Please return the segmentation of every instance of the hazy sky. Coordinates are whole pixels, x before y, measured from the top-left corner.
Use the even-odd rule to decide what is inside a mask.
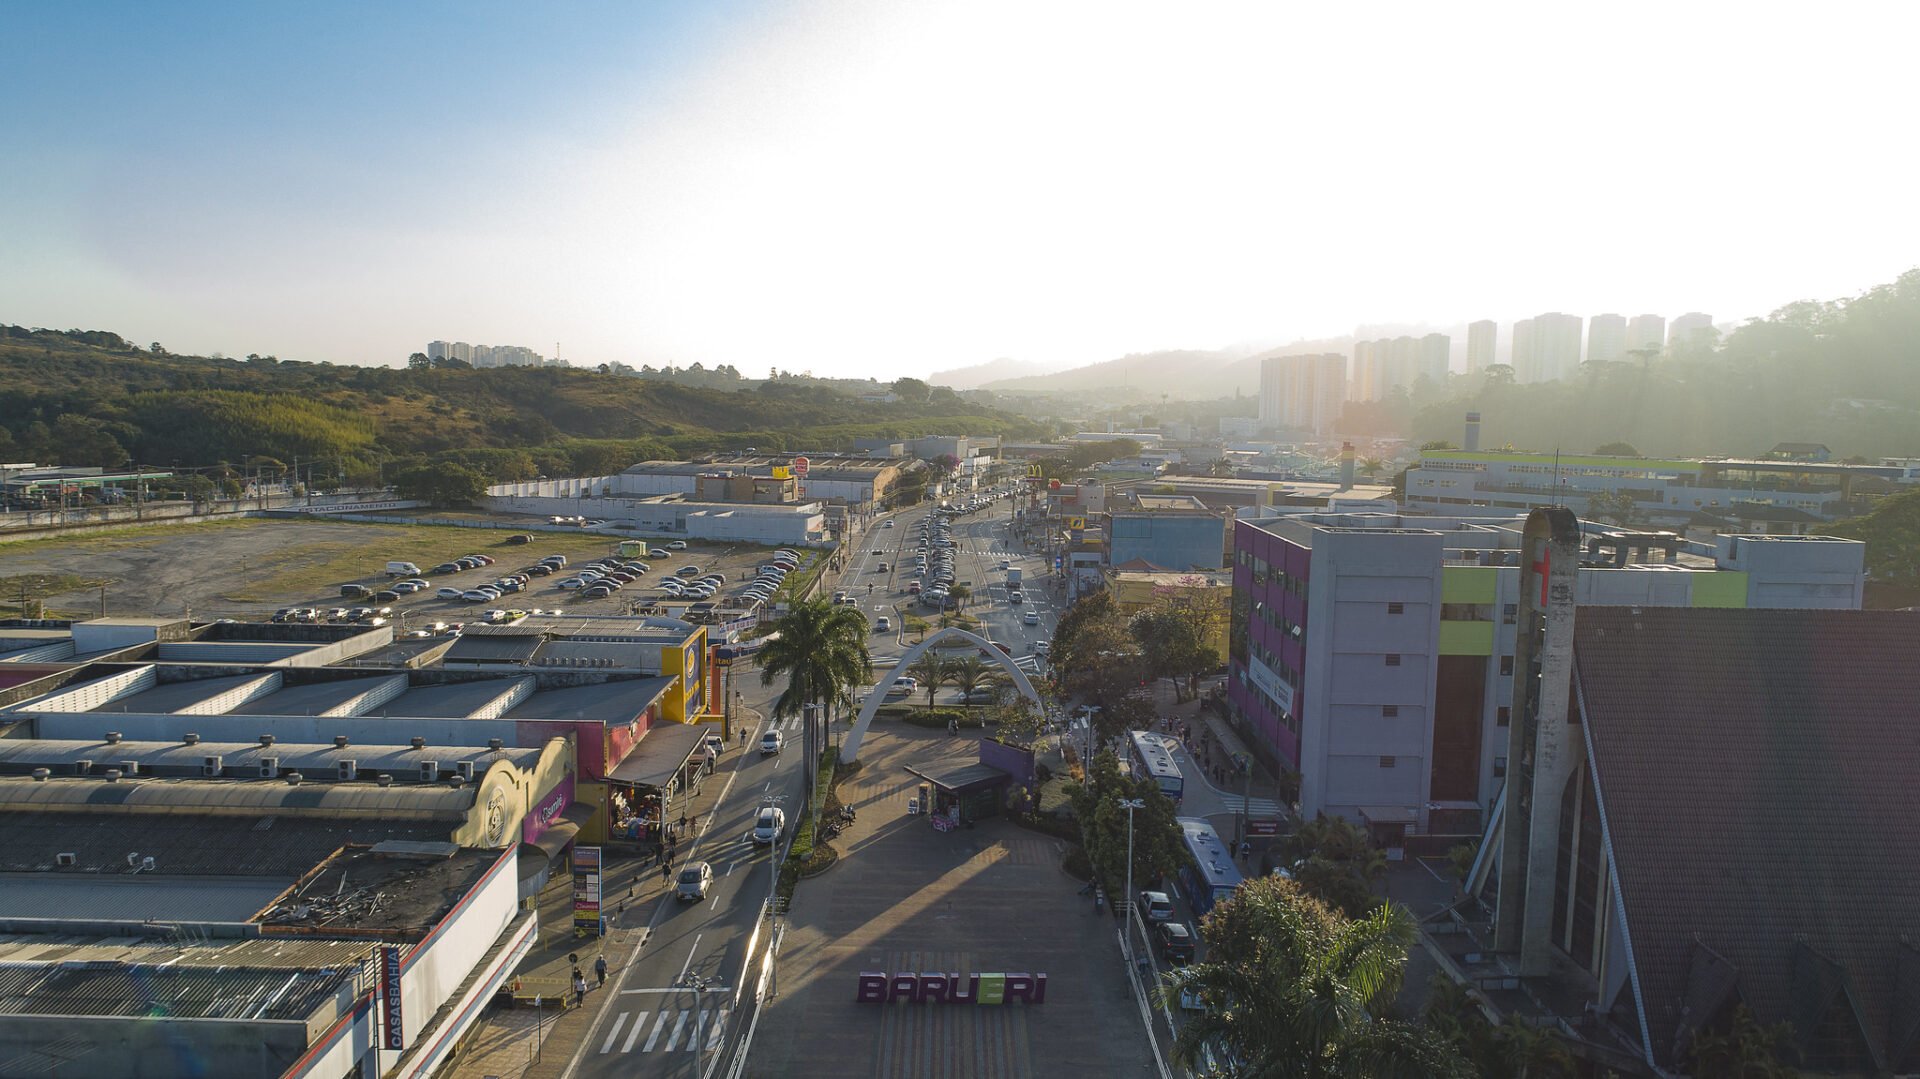
[[[889,377],[1009,356],[1051,364],[1089,362],[1131,351],[1346,333],[1360,322],[1506,320],[1549,310],[1758,315],[1793,299],[1846,297],[1920,264],[1911,56],[1920,4],[1177,4],[750,0],[568,4],[98,3],[12,0],[0,8],[12,47],[0,69],[0,322],[111,329],[176,349],[393,364],[434,338],[526,345],[582,362],[719,363]]]

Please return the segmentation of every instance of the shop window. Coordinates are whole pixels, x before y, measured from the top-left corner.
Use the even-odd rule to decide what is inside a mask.
[[[1383,705],[1381,708],[1381,716],[1384,718],[1394,718],[1398,716],[1399,712],[1397,705]]]
[[[1397,667],[1401,665],[1401,654],[1385,654],[1384,659],[1385,665],[1391,667]]]

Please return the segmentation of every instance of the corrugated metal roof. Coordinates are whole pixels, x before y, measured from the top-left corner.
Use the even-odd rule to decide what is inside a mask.
[[[710,729],[701,725],[673,723],[659,723],[648,729],[631,751],[610,773],[609,778],[619,782],[656,787],[665,785],[688,760]]]
[[[478,662],[523,664],[530,661],[546,640],[542,634],[482,635],[468,636],[464,634],[442,656],[442,663],[465,662]]]
[[[15,872],[0,874],[0,917],[60,920],[228,922],[249,922],[295,881],[290,878],[260,877],[233,878],[183,877],[125,874],[113,876]]]
[[[444,685],[414,687],[373,711],[375,715],[432,718],[463,718],[514,690],[525,679],[509,678],[489,678],[477,681]]]
[[[458,788],[437,784],[379,786],[360,783],[303,783],[297,786],[280,780],[243,782],[178,779],[123,779],[116,782],[84,777],[57,778],[41,782],[18,776],[0,778],[0,812],[108,811],[269,813],[293,810],[320,814],[361,815],[450,821],[463,818],[472,805],[479,785],[469,784]]]
[[[325,783],[336,778],[338,761],[355,760],[363,782],[371,782],[375,773],[390,773],[398,784],[415,780],[420,762],[433,761],[446,771],[463,761],[475,762],[476,779],[496,761],[504,760],[524,769],[536,768],[543,749],[508,747],[495,751],[483,747],[430,745],[418,750],[409,745],[349,745],[344,748],[326,744],[200,742],[190,746],[182,742],[86,742],[74,740],[0,739],[0,772],[28,773],[35,767],[48,767],[59,777],[77,760],[91,760],[95,773],[132,759],[143,772],[153,769],[198,776],[208,757],[218,757],[229,778],[255,778],[261,757],[277,758],[281,772],[300,771],[308,779]]]
[[[307,716],[318,715],[347,702],[354,697],[374,690],[387,680],[387,675],[322,682],[290,687],[247,704],[244,714]]]
[[[106,713],[170,713],[202,701],[256,679],[264,672],[253,672],[245,675],[191,680],[161,684],[152,689],[125,696],[95,707],[90,711]]]
[[[191,875],[300,877],[336,851],[351,845],[368,845],[391,839],[444,840],[451,834],[445,821],[416,821],[381,817],[261,816],[213,816],[197,813],[158,813],[142,815],[133,831],[124,815],[74,812],[0,812],[0,870],[16,872],[38,871],[101,875],[128,874],[147,856],[155,857],[156,871],[173,876]],[[75,866],[58,868],[58,854],[74,854]]]
[[[0,963],[0,1015],[99,1016],[303,1020],[322,1008],[331,1009],[340,986],[352,983],[358,969],[312,970],[137,966],[104,966],[89,964],[40,964],[18,965]]]
[[[677,681],[669,676],[611,681],[592,685],[540,691],[506,714],[506,718],[549,720],[595,719],[613,724],[623,724],[642,714]]]

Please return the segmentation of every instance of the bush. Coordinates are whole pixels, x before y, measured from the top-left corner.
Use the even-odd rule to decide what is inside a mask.
[[[1062,867],[1070,875],[1079,880],[1086,881],[1091,879],[1093,871],[1084,847],[1076,844],[1069,848],[1063,858]]]
[[[983,718],[974,714],[951,708],[938,708],[930,712],[925,709],[918,709],[907,714],[903,717],[909,724],[932,729],[945,729],[951,721],[957,720],[960,728],[983,728],[986,724]]]

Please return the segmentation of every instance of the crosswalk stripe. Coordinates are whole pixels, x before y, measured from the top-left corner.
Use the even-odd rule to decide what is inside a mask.
[[[686,1023],[687,1013],[683,1011],[677,1014],[672,1031],[667,1043],[664,1047],[664,1051],[671,1051],[675,1049]]]
[[[616,1020],[605,1041],[600,1051],[601,1055],[611,1051],[613,1045],[620,1035],[622,1027],[627,1017],[627,1013],[621,1012],[616,1016]]]
[[[621,1050],[622,1053],[630,1052],[633,1046],[645,1024],[645,1020],[649,1013],[648,1011],[640,1011],[637,1015],[633,1026],[626,1041]]]
[[[720,1045],[724,1024],[731,1008],[722,1007],[716,1013],[709,1032],[706,1047],[709,1051],[715,1049]]]
[[[659,1013],[651,1034],[642,1049],[643,1052],[651,1052],[668,1018],[668,1013],[664,1010]]]

